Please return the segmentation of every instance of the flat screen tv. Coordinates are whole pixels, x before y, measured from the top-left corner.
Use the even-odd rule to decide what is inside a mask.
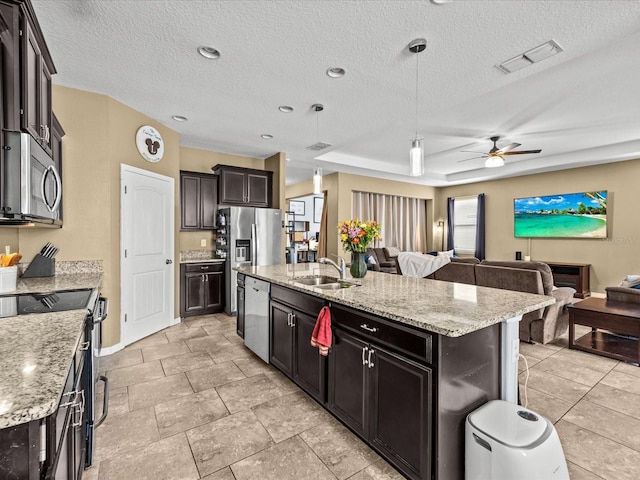
[[[514,237],[537,238],[607,238],[607,191],[606,190],[521,198],[514,199]]]

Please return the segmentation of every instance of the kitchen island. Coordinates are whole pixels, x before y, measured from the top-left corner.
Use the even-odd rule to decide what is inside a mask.
[[[462,480],[464,476],[464,422],[466,415],[488,401],[499,397],[515,403],[517,396],[518,322],[524,314],[555,303],[552,297],[368,271],[364,279],[347,279],[347,288],[307,285],[322,276],[337,277],[336,269],[315,263],[239,268],[238,272],[271,283],[270,322],[270,361],[410,479]],[[322,357],[309,344],[316,318],[323,305],[330,307],[333,339],[328,357]]]

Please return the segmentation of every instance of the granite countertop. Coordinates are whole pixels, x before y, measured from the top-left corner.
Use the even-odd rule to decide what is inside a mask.
[[[215,251],[197,250],[190,251],[184,251],[180,252],[180,263],[198,263],[221,262],[225,262],[225,259],[221,258],[215,258]]]
[[[361,286],[335,290],[325,290],[295,283],[295,278],[319,274],[337,277],[338,271],[331,266],[315,263],[295,264],[237,268],[238,272],[348,306],[424,330],[451,337],[458,337],[555,303],[554,297],[491,288],[369,271],[363,279],[352,279],[347,271],[347,279]]]
[[[83,309],[70,311],[41,314],[22,315],[1,319],[0,328],[0,428],[6,428],[45,417],[53,413],[58,406],[73,357],[83,337],[83,326],[87,311]]]
[[[194,263],[224,263],[225,259],[214,258],[210,258],[208,259],[195,259],[181,260],[180,262],[181,264]]]
[[[52,277],[18,278],[16,290],[11,292],[3,292],[2,295],[30,293],[46,293],[64,290],[85,289],[92,289],[101,287],[102,273],[70,273],[68,274],[58,274]]]

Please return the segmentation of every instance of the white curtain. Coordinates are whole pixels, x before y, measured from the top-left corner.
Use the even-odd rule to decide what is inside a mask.
[[[415,251],[426,252],[427,247],[426,236],[426,227],[427,223],[426,212],[426,200],[404,197],[364,192],[353,192],[353,216],[363,220],[375,220],[381,224],[381,235],[383,239],[379,246],[393,246],[403,251]]]

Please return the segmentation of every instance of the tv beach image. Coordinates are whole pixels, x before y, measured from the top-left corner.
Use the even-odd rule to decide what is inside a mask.
[[[575,238],[607,238],[607,191],[595,191],[593,192],[586,192],[514,199],[514,227],[515,237]]]

